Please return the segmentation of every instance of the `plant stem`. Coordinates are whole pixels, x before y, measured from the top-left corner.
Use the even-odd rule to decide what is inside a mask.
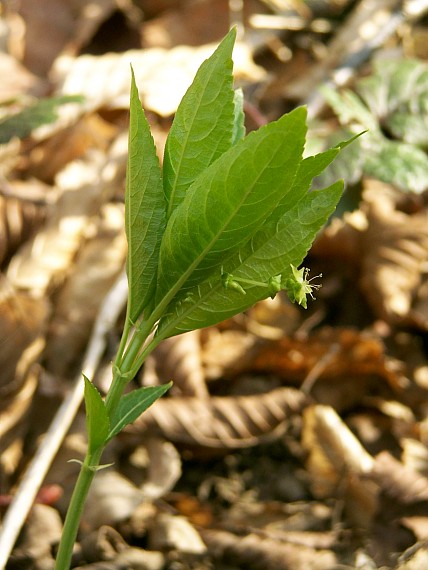
[[[86,458],[82,465],[69,505],[65,521],[60,543],[55,565],[55,570],[69,570],[71,562],[74,544],[77,536],[80,520],[91,483],[95,475],[104,447],[99,448],[91,455],[87,454]]]

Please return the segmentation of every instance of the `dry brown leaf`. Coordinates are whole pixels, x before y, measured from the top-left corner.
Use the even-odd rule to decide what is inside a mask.
[[[151,434],[160,434],[165,438],[173,442],[210,448],[241,448],[251,446],[276,437],[286,429],[287,421],[292,415],[299,412],[305,404],[306,398],[301,392],[290,388],[280,388],[266,393],[248,396],[220,397],[212,397],[208,400],[188,397],[172,398],[160,400],[132,425],[127,428],[128,433],[138,434],[146,431]]]
[[[0,277],[0,386],[1,392],[0,407],[8,404],[20,388],[20,383],[24,380],[26,371],[35,358],[31,362],[27,359],[25,366],[21,363],[19,371],[18,367],[25,351],[43,334],[48,315],[49,307],[45,299],[35,299],[23,293],[17,292],[4,277]]]
[[[428,516],[405,516],[400,519],[400,522],[407,528],[412,531],[415,536],[418,540],[428,540]]]
[[[0,102],[11,100],[23,94],[31,93],[36,94],[42,92],[43,88],[43,81],[34,75],[27,69],[23,66],[13,57],[2,51],[0,53],[0,65],[2,80],[0,86]]]
[[[410,504],[423,501],[428,501],[428,478],[415,471],[405,466],[388,452],[383,450],[375,459],[371,476],[379,485],[382,489],[384,493],[403,504]]]
[[[46,215],[46,204],[42,202],[40,203],[30,200],[25,200],[9,196],[4,196],[0,195],[0,266],[7,261],[24,241],[29,238],[44,220]]]
[[[102,204],[108,200],[115,190],[115,185],[119,185],[123,182],[127,156],[127,144],[126,137],[118,137],[107,154],[100,151],[89,151],[83,159],[72,162],[56,177],[60,195],[44,228],[15,255],[8,268],[8,277],[18,289],[32,291],[35,295],[44,296],[50,288],[58,285],[64,278],[76,254],[87,236],[88,230],[88,223],[99,211]]]
[[[89,39],[103,20],[108,17],[116,7],[116,0],[92,0],[90,4],[82,0],[64,0],[60,2],[56,0],[22,0],[17,6],[17,11],[22,20],[24,29],[23,42],[23,57],[26,67],[39,75],[46,75],[56,57],[64,50],[75,52],[83,43]]]
[[[57,174],[71,162],[82,157],[88,150],[98,149],[106,153],[113,139],[117,134],[117,128],[103,119],[98,114],[90,114],[82,117],[68,127],[62,128],[70,111],[67,107],[59,107],[57,120],[51,124],[41,127],[32,133],[33,139],[42,141],[32,149],[29,155],[29,167],[33,175],[51,184]]]
[[[304,379],[316,365],[329,351],[332,345],[337,345],[337,350],[322,371],[321,378],[330,377],[341,377],[351,373],[355,375],[377,374],[392,380],[392,376],[385,364],[383,344],[374,336],[349,328],[332,328],[326,327],[304,339],[284,337],[278,341],[271,342],[261,348],[253,364],[254,368],[259,371],[263,370],[280,374],[289,379]]]
[[[281,541],[262,537],[255,534],[249,534],[245,536],[239,536],[222,530],[201,530],[201,535],[213,557],[218,560],[227,563],[234,563],[249,570],[309,570],[330,570],[338,562],[334,551],[310,548],[299,544],[285,543]]]
[[[37,361],[44,347],[43,337],[49,310],[49,306],[45,299],[34,299],[25,294],[16,292],[8,282],[5,277],[1,276],[0,281],[0,456],[0,468],[8,475],[13,473],[19,462],[23,446],[22,438],[26,417],[32,403],[39,379],[39,370],[34,365]]]
[[[314,244],[313,253],[328,259],[334,259],[360,268],[361,277],[359,285],[366,295],[375,315],[391,324],[415,324],[425,329],[427,325],[427,290],[426,279],[428,255],[428,216],[426,211],[409,214],[397,209],[399,197],[389,186],[369,179],[364,192],[364,202],[361,209],[344,215],[343,220],[337,219],[321,234]]]
[[[154,519],[152,527],[149,531],[149,544],[151,549],[160,551],[171,550],[177,550],[181,552],[196,554],[201,554],[206,551],[206,547],[196,529],[185,517],[173,515],[168,513],[159,513]]]
[[[367,213],[368,227],[363,236],[362,245],[364,251],[362,263],[362,275],[361,284],[374,311],[378,316],[394,324],[405,322],[409,317],[413,298],[421,282],[428,258],[428,215],[424,213],[410,215],[394,210],[392,204],[385,200],[371,202]]]
[[[404,553],[400,555],[398,564],[395,570],[425,570],[428,566],[428,540],[423,541],[419,542],[407,549]]]
[[[100,224],[94,237],[83,244],[76,258],[72,272],[55,298],[55,304],[47,338],[45,356],[47,370],[56,375],[69,377],[80,360],[91,332],[92,326],[102,301],[118,275],[124,266],[127,248],[125,235],[123,231],[124,223],[124,214],[122,205],[107,204],[102,208]]]
[[[256,338],[253,334],[249,334],[245,331],[233,330],[219,331],[217,328],[213,327],[204,331],[203,330],[204,342],[202,357],[207,378],[211,380],[225,377],[229,377],[236,374],[236,369],[242,370],[242,368],[248,361],[252,359],[253,349],[256,342]]]
[[[18,567],[23,564],[30,562],[32,568],[49,568],[53,563],[52,549],[60,540],[62,529],[62,523],[61,518],[57,510],[49,506],[40,504],[34,505],[22,534],[19,546],[13,553],[11,559]]]
[[[195,46],[210,42],[214,42],[223,36],[228,28],[230,15],[228,0],[212,0],[208,2],[191,2],[183,3],[179,9],[163,11],[158,17],[144,23],[142,30],[142,38],[144,46],[151,47],[173,48],[174,46],[186,44]]]
[[[194,331],[167,339],[160,344],[152,354],[156,372],[161,384],[173,380],[174,384],[172,391],[173,394],[185,396],[194,396],[198,398],[204,398],[208,397],[208,392],[205,381],[205,375],[201,359],[200,331]]]
[[[316,405],[306,409],[304,413],[304,424],[302,436],[303,444],[308,453],[307,468],[310,474],[312,490],[317,497],[325,497],[339,494],[343,496],[348,513],[353,523],[362,528],[368,528],[371,523],[376,512],[378,489],[367,477],[371,473],[375,463],[371,455],[367,453],[358,440],[332,408],[328,406]]]
[[[111,560],[120,552],[122,552],[127,549],[127,544],[121,535],[113,528],[103,524],[101,527],[90,533],[83,536],[82,540],[80,542],[82,555],[86,561],[91,562]]]
[[[284,338],[256,346],[249,358],[237,363],[234,372],[252,371],[274,374],[284,379],[287,383],[292,382],[300,384],[306,393],[310,391],[319,402],[327,403],[338,409],[348,408],[364,399],[369,389],[374,393],[390,393],[390,389],[399,389],[401,377],[391,366],[385,357],[383,344],[373,335],[349,328],[324,328],[305,337]],[[379,382],[380,378],[384,378],[387,382]],[[236,369],[242,364],[243,370]]]
[[[57,90],[59,94],[82,94],[86,99],[78,112],[89,111],[102,107],[127,109],[129,105],[129,93],[130,77],[129,64],[132,63],[144,108],[165,117],[173,114],[201,64],[215,49],[216,45],[205,45],[196,48],[182,46],[167,50],[159,48],[144,50],[132,50],[119,54],[110,53],[99,57],[86,55],[74,59],[68,56],[59,57],[55,65],[54,78],[58,86]],[[237,43],[234,51],[235,75],[237,80],[260,81],[265,75],[264,70],[253,63],[248,47],[243,43]]]

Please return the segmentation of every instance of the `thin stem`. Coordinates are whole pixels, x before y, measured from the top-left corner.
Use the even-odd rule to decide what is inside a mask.
[[[129,313],[129,302],[128,304],[126,314],[124,329],[123,330],[121,339],[118,350],[116,356],[116,362],[121,359],[126,346],[131,328],[131,324],[128,313]]]
[[[83,463],[71,498],[66,517],[60,543],[55,565],[55,570],[68,570],[70,566],[71,562],[74,544],[76,539],[82,514],[87,496],[104,448],[104,445],[91,455],[87,454],[84,463]]]

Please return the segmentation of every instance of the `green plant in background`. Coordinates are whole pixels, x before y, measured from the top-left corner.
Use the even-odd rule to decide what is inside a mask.
[[[235,31],[231,30],[211,57],[203,63],[179,107],[167,139],[162,171],[148,123],[141,106],[135,80],[132,74],[130,110],[129,153],[126,192],[126,230],[129,248],[127,264],[129,291],[126,320],[122,338],[114,364],[111,388],[104,400],[89,379],[84,378],[88,439],[88,450],[70,503],[56,564],[56,570],[68,568],[86,496],[107,443],[167,390],[170,385],[141,388],[124,394],[126,386],[137,373],[147,356],[163,339],[188,331],[215,324],[248,308],[258,301],[273,296],[283,288],[289,293],[291,299],[306,307],[306,296],[316,289],[307,279],[307,269],[298,269],[317,233],[332,213],[342,193],[342,182],[337,182],[322,190],[310,191],[312,182],[333,160],[341,149],[337,147],[303,160],[306,131],[306,111],[299,108],[253,133],[245,136],[242,92],[233,90],[232,59]]]
[[[84,97],[77,95],[65,95],[56,97],[43,98],[30,105],[19,112],[5,117],[4,119],[0,119],[0,144],[4,144],[10,141],[13,137],[24,138],[30,135],[33,130],[41,126],[53,123],[58,119],[57,110],[59,106],[71,103],[83,103]],[[6,108],[9,104],[16,103],[14,101],[0,103],[0,107]]]
[[[340,92],[330,88],[323,88],[323,95],[336,113],[344,129],[335,133],[329,143],[351,136],[352,129],[359,131],[367,129],[367,134],[348,148],[320,179],[320,184],[325,184],[339,176],[344,177],[350,183],[356,182],[365,174],[391,184],[404,191],[419,193],[428,187],[428,157],[426,153],[428,146],[428,65],[417,60],[408,59],[379,61],[372,75],[360,80],[356,83],[355,92],[345,89]],[[321,142],[325,145],[325,137]]]

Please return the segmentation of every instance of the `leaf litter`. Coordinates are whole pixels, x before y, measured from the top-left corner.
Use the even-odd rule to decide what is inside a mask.
[[[183,91],[217,39],[201,25],[215,11],[226,30],[229,17],[241,26],[236,78],[244,90],[248,123],[273,119],[304,101],[316,115],[311,146],[337,135],[339,120],[325,104],[316,108],[308,98],[330,73],[341,86],[336,72],[345,61],[348,65],[347,87],[334,100],[335,111],[354,113],[350,127],[362,130],[364,117],[376,131],[358,139],[360,163],[342,157],[349,186],[337,215],[322,232],[307,260],[313,275],[323,272],[322,287],[306,311],[294,308],[281,294],[214,328],[169,339],[157,349],[136,381],[139,386],[176,381],[176,389],[126,430],[104,458],[115,465],[99,475],[95,510],[83,521],[75,568],[314,569],[356,568],[414,570],[428,565],[428,530],[426,483],[428,475],[427,396],[428,250],[426,180],[426,51],[419,39],[427,31],[422,9],[396,23],[397,3],[382,2],[374,8],[363,0],[338,3],[251,2],[241,12],[231,3],[168,3],[99,2],[91,14],[78,1],[45,12],[44,21],[29,2],[17,10],[9,6],[0,16],[9,33],[5,57],[15,72],[5,74],[1,112],[2,122],[24,108],[23,125],[0,151],[0,246],[2,269],[0,304],[1,425],[0,508],[4,511],[60,402],[81,364],[101,302],[124,265],[123,202],[130,61],[156,136],[162,142]],[[76,468],[63,458],[78,458],[83,444],[81,411],[41,490],[61,486],[49,505],[35,504],[6,568],[51,568],[65,506]],[[29,103],[36,92],[39,97],[84,95],[82,101],[57,106],[55,122],[40,127]],[[122,321],[111,326],[98,377],[114,353]],[[57,33],[36,50],[37,31],[47,25]],[[104,30],[121,21],[114,45]],[[390,25],[392,32],[376,45],[377,30]],[[380,147],[366,158],[377,132]],[[353,57],[366,49],[363,60]]]

